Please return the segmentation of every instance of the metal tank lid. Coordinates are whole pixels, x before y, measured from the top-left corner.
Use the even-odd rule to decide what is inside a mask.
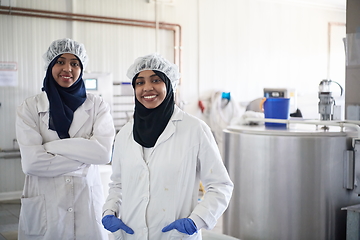
[[[280,135],[285,136],[283,135],[294,136],[321,136],[334,137],[339,136],[337,137],[343,136],[356,137],[357,133],[354,129],[346,127],[341,128],[340,126],[327,126],[328,129],[324,129],[322,125],[292,124],[288,124],[287,127],[281,128],[273,128],[267,127],[263,125],[239,125],[229,126],[223,131],[234,132],[262,135]]]

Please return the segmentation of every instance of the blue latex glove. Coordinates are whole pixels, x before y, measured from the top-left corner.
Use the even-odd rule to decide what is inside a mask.
[[[192,235],[197,232],[197,228],[194,222],[189,218],[183,218],[175,221],[170,224],[162,229],[162,232],[166,232],[175,229],[180,232],[190,235]]]
[[[104,228],[111,232],[115,232],[120,229],[121,229],[127,233],[129,234],[133,234],[134,232],[134,231],[122,222],[122,220],[113,215],[107,215],[103,217],[102,222]]]

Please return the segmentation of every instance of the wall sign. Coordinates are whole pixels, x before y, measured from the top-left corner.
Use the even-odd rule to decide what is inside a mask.
[[[15,62],[0,62],[0,86],[17,86],[18,82],[18,74],[17,63]]]

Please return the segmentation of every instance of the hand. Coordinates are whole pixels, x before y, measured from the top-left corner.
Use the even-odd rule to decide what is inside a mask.
[[[121,229],[127,233],[130,234],[134,234],[134,231],[122,222],[122,220],[113,215],[107,215],[103,217],[102,222],[104,228],[111,232],[115,232],[120,229]]]
[[[170,224],[162,229],[162,232],[166,232],[175,229],[180,232],[190,235],[192,235],[197,232],[197,228],[194,222],[189,218],[183,218],[175,221]]]

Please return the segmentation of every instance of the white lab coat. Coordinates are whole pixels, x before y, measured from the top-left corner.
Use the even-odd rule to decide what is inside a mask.
[[[132,120],[121,129],[116,138],[112,165],[113,169],[108,197],[103,209],[103,215],[107,215],[112,212],[134,231],[133,235],[126,234],[122,229],[114,233],[116,239],[158,240],[181,239],[202,239],[201,231],[191,236],[172,230],[166,233],[162,233],[161,229],[177,219],[189,217],[193,219],[200,218],[206,224],[205,228],[210,229],[214,227],[218,219],[226,209],[232,194],[233,184],[229,177],[210,129],[204,122],[190,115],[175,107],[174,113],[165,129],[151,150],[146,163],[143,158],[142,146],[133,140],[133,124]],[[206,189],[205,198],[198,203],[200,179]]]
[[[18,240],[47,239],[77,240],[102,239],[108,239],[108,233],[103,227],[101,221],[104,199],[100,175],[97,164],[107,164],[110,160],[115,132],[109,106],[99,97],[89,93],[86,100],[74,113],[73,121],[69,130],[70,138],[60,139],[55,131],[49,130],[49,104],[46,93],[44,92],[27,99],[17,108],[16,130],[17,140],[20,147],[23,171],[26,175],[21,205]]]

